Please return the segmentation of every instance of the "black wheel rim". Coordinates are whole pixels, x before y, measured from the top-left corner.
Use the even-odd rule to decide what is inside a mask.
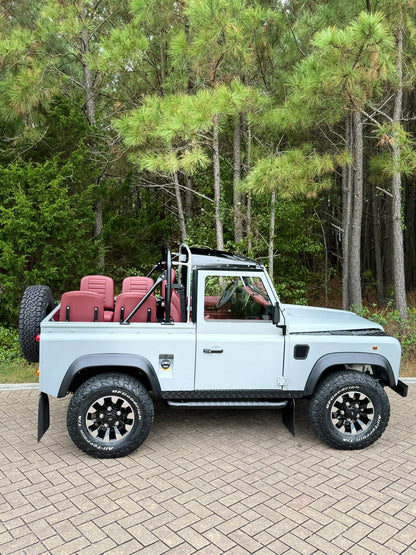
[[[92,438],[107,443],[116,443],[124,439],[131,433],[134,428],[136,420],[135,412],[131,403],[123,397],[111,395],[113,396],[103,396],[93,402],[90,406],[86,413],[85,422],[86,429]]]
[[[336,398],[331,407],[330,414],[331,421],[336,430],[346,436],[350,437],[365,433],[370,428],[373,423],[375,412],[373,403],[369,397],[360,391],[350,391],[341,394]]]

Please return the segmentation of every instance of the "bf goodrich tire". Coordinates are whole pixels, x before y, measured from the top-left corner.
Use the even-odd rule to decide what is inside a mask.
[[[36,336],[40,333],[40,322],[54,309],[55,305],[51,289],[49,287],[41,285],[34,285],[26,288],[21,302],[19,316],[19,340],[23,356],[29,362],[39,362],[39,344],[36,340]]]
[[[330,446],[336,449],[349,450],[362,449],[374,443],[384,432],[388,424],[390,413],[390,404],[386,393],[380,383],[371,376],[360,372],[352,371],[329,374],[318,386],[309,403],[309,414],[312,426],[317,436]]]
[[[147,391],[139,381],[129,375],[106,373],[92,377],[81,385],[76,391],[71,399],[68,409],[67,418],[67,428],[73,442],[86,453],[97,458],[113,458],[125,456],[138,448],[145,440],[150,432],[153,423],[154,415],[153,403]]]

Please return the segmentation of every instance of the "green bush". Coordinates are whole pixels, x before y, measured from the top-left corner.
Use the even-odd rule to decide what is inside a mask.
[[[0,362],[11,362],[22,358],[17,330],[9,329],[4,327],[0,327]]]
[[[70,158],[63,163],[57,158],[41,164],[19,162],[7,167],[0,167],[0,320],[8,327],[16,326],[20,301],[24,290],[28,285],[43,284],[50,286],[57,297],[64,290],[79,286],[79,277],[95,270],[94,263],[95,246],[92,237],[94,218],[92,188],[85,184],[87,178],[85,174],[87,170],[82,151],[72,153]]]
[[[390,302],[385,308],[381,309],[375,304],[370,307],[364,306],[358,314],[381,325],[389,335],[396,337],[401,342],[402,350],[402,356],[404,360],[408,359],[416,355],[416,309],[408,308],[408,318],[406,322],[403,322],[398,311],[393,308]]]

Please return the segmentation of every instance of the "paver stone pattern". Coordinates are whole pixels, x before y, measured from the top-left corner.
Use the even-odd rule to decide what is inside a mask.
[[[294,439],[282,424],[279,411],[249,410],[175,410],[157,402],[155,408],[155,423],[147,442],[130,456],[120,459],[97,460],[84,454],[70,440],[65,427],[65,413],[69,401],[51,399],[51,427],[40,443],[36,442],[38,391],[0,391],[0,554],[118,554],[203,554],[236,553],[365,554],[416,553],[416,385],[411,385],[406,400],[388,390],[392,408],[390,424],[382,438],[369,448],[361,451],[337,451],[320,443],[309,427],[305,401],[298,403],[297,435]]]

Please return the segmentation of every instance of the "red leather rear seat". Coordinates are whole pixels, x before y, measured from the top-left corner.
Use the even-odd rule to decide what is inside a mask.
[[[171,291],[171,299],[170,316],[174,322],[182,322],[182,314],[180,298],[178,292],[172,288]],[[161,288],[162,294],[164,301],[166,297],[166,292],[167,280],[163,280]],[[171,285],[175,282],[176,277],[176,273],[173,268],[171,271]]]
[[[118,322],[125,319],[137,305],[144,296],[145,293],[141,294],[137,293],[122,293],[117,296],[115,304],[114,321]],[[139,309],[131,319],[130,323],[139,322],[156,322],[156,297],[152,294]]]
[[[104,321],[104,303],[101,295],[93,292],[79,291],[71,291],[63,294],[61,300],[61,305],[59,315],[59,321],[84,322]]]

